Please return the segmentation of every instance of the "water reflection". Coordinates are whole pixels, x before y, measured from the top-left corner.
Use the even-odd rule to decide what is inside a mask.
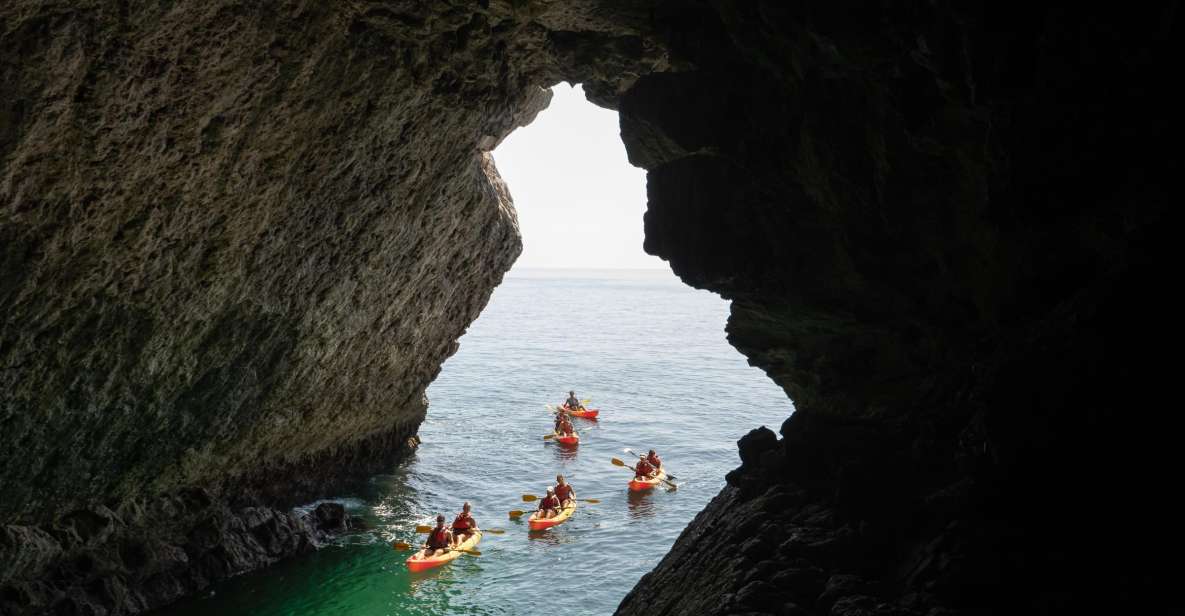
[[[653,495],[654,490],[638,491],[629,490],[627,500],[628,515],[632,520],[639,520],[654,517],[657,511],[657,508],[654,502]]]
[[[563,463],[574,461],[576,459],[579,445],[568,446],[568,445],[555,444],[551,447],[557,460]]]
[[[572,543],[573,540],[571,536],[556,527],[552,528],[528,532],[528,539],[539,544],[556,546],[564,544]]]

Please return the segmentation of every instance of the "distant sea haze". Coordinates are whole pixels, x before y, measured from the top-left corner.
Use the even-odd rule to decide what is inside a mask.
[[[572,270],[517,267],[511,271],[429,390],[430,406],[417,456],[389,474],[373,478],[364,494],[341,494],[351,511],[366,518],[376,530],[343,539],[339,545],[224,584],[168,613],[238,615],[337,614],[363,615],[422,614],[535,614],[558,598],[581,614],[610,614],[633,585],[663,557],[686,524],[722,488],[724,473],[737,466],[736,439],[760,424],[776,430],[793,409],[781,390],[727,344],[723,333],[728,303],[711,293],[690,289],[667,270]],[[409,555],[391,550],[388,540],[420,541],[413,528],[442,512],[451,519],[467,499],[481,527],[506,529],[505,535],[487,535],[480,545],[481,557],[466,556],[430,573],[409,574],[402,561]],[[524,522],[509,519],[508,510],[534,508],[520,499],[523,494],[540,494],[563,472],[581,497],[601,499],[601,504],[581,506],[569,522],[541,533],[529,533]],[[613,457],[633,462],[625,450],[656,449],[681,485],[676,492],[629,493],[626,487],[632,473],[609,463]],[[552,428],[552,415],[543,405],[560,403],[571,388],[601,411],[600,421],[574,420],[583,440],[576,449],[563,449],[542,439]]]

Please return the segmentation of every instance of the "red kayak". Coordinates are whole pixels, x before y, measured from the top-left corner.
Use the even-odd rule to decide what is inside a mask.
[[[561,408],[572,416],[590,419],[596,419],[599,413],[599,409],[591,409],[573,410],[565,405]]]
[[[557,432],[556,431],[554,440],[559,443],[565,445],[578,445],[580,440],[579,435],[574,433],[570,435],[563,435]]]

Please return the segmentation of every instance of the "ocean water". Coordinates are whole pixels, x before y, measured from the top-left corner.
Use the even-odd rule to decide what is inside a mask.
[[[639,578],[655,566],[690,520],[722,488],[724,473],[738,465],[735,441],[751,428],[764,424],[776,430],[794,408],[779,388],[724,341],[727,303],[715,295],[686,287],[669,272],[627,271],[516,270],[507,277],[428,391],[431,407],[420,432],[423,443],[414,457],[385,475],[373,477],[363,493],[340,495],[350,511],[367,519],[375,530],[346,537],[334,545],[265,570],[235,578],[164,612],[173,614],[264,615],[345,614],[355,615],[520,614],[545,613],[610,614]],[[413,529],[443,511],[450,519],[469,499],[480,527],[505,529],[505,535],[486,534],[478,556],[466,556],[428,573],[409,574],[403,562],[408,554],[392,550],[390,540],[420,541]],[[510,520],[509,510],[533,508],[520,495],[542,493],[560,471],[583,497],[601,499],[600,505],[582,505],[568,523],[540,533],[529,533],[524,519]],[[630,494],[626,484],[633,474],[610,463],[612,457],[629,460],[623,450],[656,448],[680,488]],[[553,422],[545,403],[560,403],[570,388],[602,411],[598,421],[574,419],[583,442],[570,450],[543,440]]]

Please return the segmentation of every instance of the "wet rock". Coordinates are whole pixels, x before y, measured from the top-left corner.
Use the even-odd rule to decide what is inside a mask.
[[[321,503],[312,512],[313,520],[315,527],[319,530],[324,532],[335,533],[345,532],[349,530],[349,517],[343,505],[339,503]]]

